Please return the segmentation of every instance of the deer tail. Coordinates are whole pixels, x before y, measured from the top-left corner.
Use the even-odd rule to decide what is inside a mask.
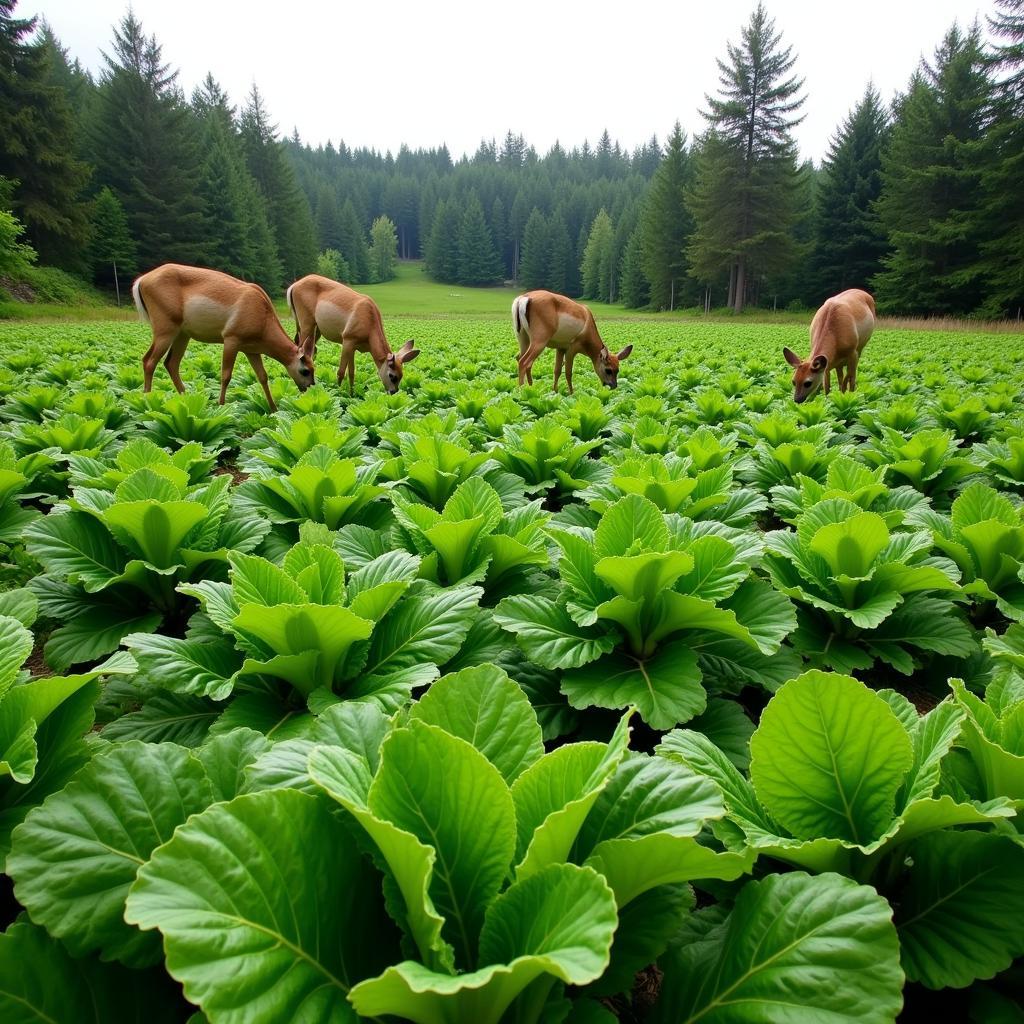
[[[142,294],[141,287],[141,277],[136,279],[132,286],[133,299],[137,310],[141,320],[148,323],[151,322]]]

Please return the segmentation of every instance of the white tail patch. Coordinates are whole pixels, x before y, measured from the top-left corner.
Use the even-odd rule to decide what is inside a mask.
[[[525,333],[529,336],[529,328],[527,318],[527,311],[529,300],[526,296],[519,296],[514,300],[512,309],[514,329],[517,334]]]
[[[141,296],[140,287],[140,279],[137,279],[132,286],[133,299],[137,310],[141,320],[147,323],[151,321]]]

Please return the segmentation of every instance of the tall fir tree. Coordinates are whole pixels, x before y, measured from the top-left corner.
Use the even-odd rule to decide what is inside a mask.
[[[266,201],[269,221],[274,237],[285,280],[291,282],[313,270],[316,262],[317,239],[309,202],[298,186],[293,169],[277,136],[277,126],[271,123],[260,92],[254,83],[240,118],[241,135],[248,168]]]
[[[934,63],[923,62],[896,114],[891,142],[883,157],[883,187],[876,208],[892,249],[874,280],[879,305],[894,311],[924,315],[971,311],[983,306],[986,284],[980,248],[984,233],[982,210],[983,139],[993,87],[981,47],[980,30],[977,24],[965,33],[954,24],[936,50]]]
[[[564,217],[557,209],[550,219],[547,226],[547,261],[546,288],[561,294],[574,294],[573,286],[575,279],[574,269],[575,255],[573,244]]]
[[[42,262],[72,269],[81,268],[81,252],[88,233],[87,213],[82,194],[88,177],[88,169],[76,156],[76,130],[66,93],[52,82],[53,50],[45,41],[32,38],[37,20],[14,18],[15,0],[0,0],[0,176],[17,183],[12,199],[12,213],[24,225],[26,242],[34,247]]]
[[[741,32],[741,44],[727,44],[728,62],[718,60],[720,96],[707,96],[708,109],[703,115],[710,126],[699,147],[695,184],[688,199],[695,226],[687,252],[695,278],[708,283],[728,270],[730,303],[737,313],[742,310],[758,275],[783,272],[798,253],[791,232],[797,217],[796,196],[799,184],[796,147],[790,131],[800,122],[802,80],[789,76],[796,62],[791,47],[781,48],[781,34],[760,3]]]
[[[200,193],[202,158],[197,141],[196,118],[184,103],[176,83],[177,75],[163,61],[161,48],[154,37],[146,37],[140,22],[130,10],[115,29],[112,51],[104,55],[105,67],[100,79],[91,142],[98,184],[109,186],[122,204],[138,249],[140,269],[145,270],[163,262],[208,263],[212,229],[205,216]]]
[[[866,288],[889,247],[874,207],[882,188],[882,153],[887,142],[889,127],[887,114],[873,85],[869,85],[862,99],[844,121],[833,138],[822,166],[817,198],[815,237],[811,263],[814,288],[810,301],[816,306],[829,296],[851,287]]]
[[[353,282],[366,284],[370,279],[369,257],[365,231],[351,198],[347,198],[341,209],[339,224],[340,231],[338,247],[349,267]]]
[[[628,308],[641,308],[650,304],[650,286],[644,270],[644,256],[643,252],[644,234],[642,226],[638,225],[631,234],[623,253],[620,271],[620,295],[622,304]]]
[[[994,113],[984,145],[984,164],[982,177],[984,237],[980,248],[988,290],[982,311],[991,316],[1007,315],[1020,318],[1024,310],[1024,0],[996,0],[997,13],[987,21],[996,41],[990,60],[997,80]]]
[[[315,219],[318,243],[321,250],[332,249],[340,250],[342,243],[341,217],[337,194],[334,188],[325,183],[320,186],[317,196]]]
[[[500,260],[484,216],[483,208],[478,197],[473,193],[466,204],[461,220],[458,238],[458,282],[467,285],[478,285],[491,284],[501,279]]]
[[[496,250],[499,256],[502,278],[509,277],[508,230],[504,204],[500,196],[496,196],[491,206],[489,225]]]
[[[522,287],[527,290],[546,288],[548,277],[548,227],[545,217],[536,206],[530,214],[524,229],[519,266],[519,280]]]
[[[124,209],[112,191],[105,186],[94,200],[91,219],[92,229],[87,252],[87,259],[92,280],[105,286],[114,287],[116,274],[119,282],[127,282],[138,268],[137,259],[137,247],[131,235]]]
[[[427,269],[433,279],[445,283],[454,283],[458,277],[459,236],[460,218],[457,206],[453,201],[440,200],[437,204],[425,255]]]
[[[596,216],[589,232],[581,266],[582,286],[583,297],[605,302],[611,302],[614,272],[614,226],[608,212],[602,208]]]

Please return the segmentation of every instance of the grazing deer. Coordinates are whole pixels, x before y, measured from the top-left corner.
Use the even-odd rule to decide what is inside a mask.
[[[572,369],[575,356],[583,351],[590,359],[602,384],[616,389],[620,361],[629,357],[633,347],[631,343],[616,355],[611,353],[602,341],[592,314],[587,307],[562,295],[542,290],[523,293],[513,301],[512,310],[513,325],[519,343],[518,384],[533,383],[532,365],[546,346],[555,350],[554,391],[558,392],[558,384],[564,360],[568,394],[573,394]]]
[[[270,391],[261,356],[266,355],[282,364],[302,392],[314,383],[313,338],[309,335],[301,346],[293,343],[285,331],[266,292],[256,284],[244,282],[218,271],[175,264],[165,264],[136,278],[132,288],[135,304],[141,318],[152,325],[154,340],[142,360],[145,392],[151,392],[153,373],[166,354],[165,365],[177,392],[185,391],[178,369],[190,340],[223,345],[220,400],[223,405],[237,355],[243,353],[252,366],[273,411],[277,408]]]
[[[313,337],[314,341],[321,336],[343,346],[338,371],[338,384],[342,386],[347,371],[349,377],[350,393],[354,395],[355,351],[369,352],[374,360],[381,382],[390,395],[398,391],[403,374],[403,365],[415,359],[419,353],[412,339],[406,341],[397,353],[392,351],[386,339],[379,309],[371,298],[331,279],[317,275],[307,275],[289,287],[286,296],[297,325],[297,337]]]
[[[796,369],[793,376],[794,400],[801,403],[815,394],[824,380],[824,393],[829,394],[831,370],[835,369],[840,392],[856,390],[856,374],[859,358],[871,335],[875,324],[875,301],[869,293],[856,289],[850,289],[826,300],[814,316],[810,328],[811,351],[807,361],[803,361],[787,347],[783,349],[784,358]]]

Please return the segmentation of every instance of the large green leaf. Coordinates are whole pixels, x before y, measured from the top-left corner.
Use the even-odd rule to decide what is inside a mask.
[[[135,655],[141,676],[174,693],[207,695],[215,700],[222,700],[230,694],[234,685],[234,676],[243,661],[227,639],[219,643],[170,637],[155,633],[133,633],[124,637],[122,643]]]
[[[374,842],[391,872],[404,904],[401,908],[389,908],[416,943],[422,960],[429,966],[452,968],[454,964],[452,948],[440,936],[445,922],[435,907],[429,892],[437,856],[434,847],[421,842],[416,836],[372,812],[367,805],[372,778],[370,768],[365,759],[347,750],[335,747],[321,747],[310,755],[308,767],[311,779],[352,814]]]
[[[896,795],[913,763],[912,741],[886,702],[853,678],[813,670],[785,684],[770,701],[751,740],[751,778],[758,798],[771,815],[799,839],[836,838],[864,845],[881,836],[893,821]]]
[[[1007,838],[975,831],[945,831],[924,836],[907,848],[914,867],[898,897],[897,922],[905,971],[909,980],[922,982],[927,988],[964,987],[978,979],[988,979],[1009,966],[1014,958],[1024,954],[1024,847]]]
[[[598,797],[611,780],[627,749],[629,733],[629,712],[622,717],[608,744],[589,742],[567,744],[546,754],[519,777],[511,789],[515,807],[516,839],[515,854],[517,879],[523,879],[550,864],[566,861],[582,825]]]
[[[435,725],[475,746],[500,772],[509,785],[544,754],[541,730],[526,693],[502,669],[486,664],[448,675],[436,681],[410,711],[410,717]]]
[[[129,896],[125,919],[146,929],[161,929],[169,973],[182,983],[189,999],[201,1007],[212,1024],[269,1024],[286,1021],[326,1024],[356,1020],[345,999],[351,987],[397,958],[397,935],[384,910],[378,875],[360,855],[346,827],[331,811],[329,801],[293,791],[277,790],[241,796],[213,806],[181,827],[141,870]]]
[[[668,530],[661,512],[654,503],[638,495],[628,495],[617,502],[606,511],[595,531],[594,546],[599,558],[616,555],[636,554],[640,551],[660,551],[665,549],[668,543]]]
[[[831,873],[815,876],[794,872],[746,884],[729,916],[722,924],[715,924],[699,939],[691,941],[661,959],[664,982],[652,1018],[656,1024],[734,1024],[743,1020],[765,1024],[820,1024],[824,1021],[856,1021],[862,1024],[891,1024],[902,1007],[903,974],[899,964],[899,946],[888,903],[871,888]]]
[[[95,950],[134,966],[159,960],[158,942],[125,923],[123,913],[128,889],[151,852],[169,839],[179,825],[211,802],[213,795],[205,770],[186,748],[166,743],[154,745],[134,741],[112,748],[94,758],[70,785],[33,810],[15,831],[6,869],[14,880],[17,898],[33,917],[78,956]]]
[[[563,675],[561,689],[573,707],[583,709],[596,706],[613,709],[634,705],[645,722],[655,729],[667,729],[689,720],[706,709],[707,695],[702,685],[697,656],[686,639],[663,645],[651,658],[642,659],[617,651]]]
[[[117,963],[102,963],[95,957],[73,958],[62,943],[50,937],[45,930],[22,919],[0,936],[0,1019],[8,1024],[178,1024],[188,1010],[163,970],[131,970]]]
[[[120,502],[102,512],[102,518],[113,534],[130,549],[134,548],[145,561],[158,569],[171,568],[181,563],[180,544],[192,529],[209,515],[209,510],[201,503],[189,501],[159,501],[155,499]]]
[[[861,512],[844,521],[825,525],[815,532],[808,545],[809,550],[821,557],[827,562],[834,576],[847,576],[855,579],[867,577],[875,560],[889,542],[890,534],[881,516],[872,512]]]
[[[407,727],[393,731],[382,744],[380,768],[370,788],[366,803],[373,814],[416,836],[421,843],[433,847],[437,855],[429,891],[434,904],[447,921],[442,933],[456,951],[456,962],[463,968],[476,963],[477,942],[486,909],[497,895],[508,870],[515,846],[515,813],[511,794],[497,769],[469,743],[421,721],[411,721]]]
[[[507,631],[514,635],[518,644],[530,660],[545,668],[577,668],[590,662],[611,651],[616,646],[617,634],[606,630],[577,625],[564,606],[545,597],[530,595],[518,595],[502,600],[494,610],[494,619]]]
[[[147,610],[145,604],[127,600],[123,594],[110,600],[92,599],[87,606],[78,608],[74,619],[55,630],[50,636],[44,648],[45,662],[57,671],[63,671],[75,664],[94,661],[116,650],[125,636],[135,632],[150,633],[161,625],[163,617],[160,612]]]
[[[350,997],[362,1016],[392,1015],[421,1024],[497,1024],[511,1004],[527,987],[547,975],[545,989],[531,991],[542,1004],[547,989],[556,979],[579,986],[597,978],[606,967],[617,920],[613,895],[600,875],[589,869],[565,864],[555,865],[512,885],[489,908],[480,941],[481,961],[487,965],[474,972],[455,976],[435,973],[410,960],[388,969],[378,978],[359,984]]]
[[[4,615],[0,617],[0,702],[19,674],[23,663],[27,659],[33,648],[34,640],[32,633],[15,618]]]
[[[87,592],[95,592],[109,585],[121,575],[128,560],[126,554],[114,540],[109,531],[92,514],[70,511],[63,514],[51,514],[33,523],[25,532],[27,550],[52,573],[73,582],[81,582]]]

